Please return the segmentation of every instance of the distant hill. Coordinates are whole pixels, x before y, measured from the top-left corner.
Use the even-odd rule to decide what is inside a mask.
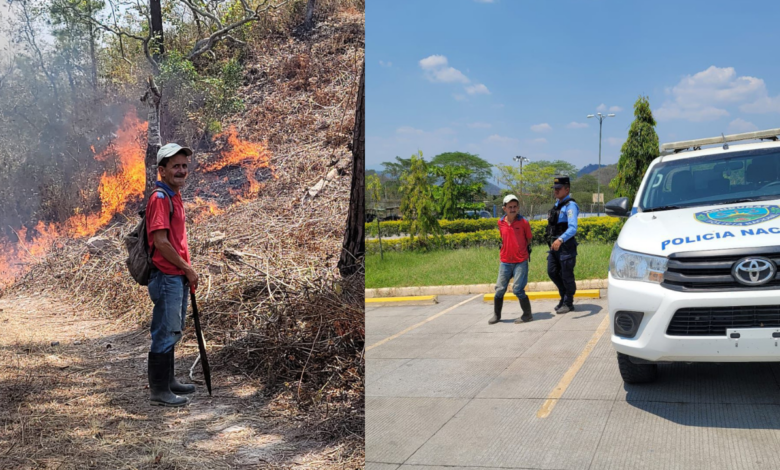
[[[577,175],[578,177],[583,175],[592,173],[600,168],[598,164],[589,164],[578,171]],[[602,168],[608,166],[606,165],[601,165]]]
[[[487,194],[493,196],[497,196],[501,194],[501,190],[498,186],[488,182],[484,185],[484,189]]]
[[[610,165],[605,165],[600,169],[595,170],[592,174],[594,176],[599,180],[601,184],[610,184],[608,183],[617,176],[617,164]],[[592,166],[597,166],[596,164]]]

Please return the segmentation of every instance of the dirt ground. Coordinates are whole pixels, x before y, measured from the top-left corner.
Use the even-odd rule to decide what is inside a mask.
[[[212,364],[213,397],[201,383],[190,405],[182,408],[150,407],[146,371],[146,359],[150,341],[148,331],[129,324],[101,319],[77,306],[45,294],[0,299],[0,469],[144,468],[165,469],[295,468],[300,469],[362,468],[362,455],[355,455],[355,445],[334,445],[318,441],[300,415],[262,396],[262,385],[244,377],[224,373],[219,364]],[[184,382],[189,382],[189,369],[197,355],[197,343],[186,339],[177,348],[177,376]],[[203,376],[198,362],[194,377],[196,381]]]

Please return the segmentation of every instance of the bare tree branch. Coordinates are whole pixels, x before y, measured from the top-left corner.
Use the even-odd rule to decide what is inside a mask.
[[[246,10],[244,18],[229,25],[222,27],[208,37],[198,40],[186,58],[190,60],[206,52],[211,50],[214,45],[221,40],[229,37],[229,32],[250,22],[260,20],[261,14],[273,9],[277,9],[291,1],[289,0],[282,1],[276,4],[268,5],[268,0],[264,0],[255,10]],[[189,5],[193,2],[189,0],[180,0]]]

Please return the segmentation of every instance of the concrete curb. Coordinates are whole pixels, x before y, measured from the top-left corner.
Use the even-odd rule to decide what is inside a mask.
[[[411,287],[399,287],[389,288],[365,289],[365,298],[386,297],[398,297],[432,295],[459,295],[486,294],[495,292],[495,284],[478,284],[476,285],[425,286]],[[576,283],[578,290],[593,289],[607,289],[607,279],[578,280]],[[557,289],[552,281],[529,283],[526,287],[526,292],[549,291],[557,291]]]

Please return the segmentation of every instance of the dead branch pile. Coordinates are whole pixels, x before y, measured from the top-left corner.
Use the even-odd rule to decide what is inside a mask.
[[[357,83],[363,58],[363,14],[342,14],[320,24],[306,41],[279,38],[258,43],[243,92],[247,110],[231,120],[244,140],[268,141],[274,172],[260,170],[264,179],[258,198],[223,204],[231,198],[220,185],[233,180],[195,173],[182,193],[187,208],[190,249],[195,267],[202,277],[197,299],[213,366],[238,367],[249,376],[264,378],[268,392],[281,391],[277,396],[293,400],[305,410],[328,410],[328,423],[321,430],[332,435],[362,435],[364,318],[364,273],[343,280],[336,270],[349,206],[349,138],[354,118]],[[62,239],[9,290],[55,289],[110,317],[139,322],[147,326],[151,316],[151,304],[146,289],[135,285],[126,271],[122,239],[138,221],[132,214],[116,216],[114,224],[89,241]],[[204,217],[208,201],[220,203],[221,214]],[[329,182],[314,192],[310,190],[325,178]],[[211,158],[209,154],[195,156],[202,163]],[[346,419],[331,419],[340,414]]]

